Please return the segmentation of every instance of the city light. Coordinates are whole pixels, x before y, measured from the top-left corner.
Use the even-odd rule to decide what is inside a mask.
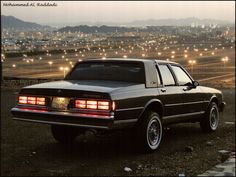
[[[190,65],[191,64],[195,64],[196,62],[196,60],[189,60]]]
[[[51,67],[53,63],[54,62],[50,61],[48,63],[50,67],[50,73],[51,71]]]
[[[229,60],[229,58],[226,56],[220,60],[223,62],[223,67],[225,71],[225,69],[226,64]]]
[[[201,60],[198,60],[198,64],[202,66],[206,63],[211,67],[215,67],[220,64],[225,67],[228,63],[231,56],[232,51],[235,47],[235,40],[234,36],[220,37],[216,35],[216,31],[225,31],[227,27],[221,27],[214,29],[206,27],[189,29],[188,27],[179,28],[173,36],[173,29],[167,27],[164,32],[160,27],[153,27],[155,31],[144,31],[147,29],[140,29],[140,31],[130,32],[117,32],[116,35],[111,35],[111,33],[101,32],[95,34],[91,33],[75,32],[61,32],[35,31],[20,33],[20,35],[16,32],[3,31],[1,60],[4,64],[3,72],[10,76],[25,73],[25,69],[29,67],[23,67],[30,64],[30,67],[36,73],[45,72],[40,66],[45,66],[45,60],[49,71],[50,66],[50,71],[58,64],[59,66],[68,65],[68,70],[73,67],[76,61],[81,62],[82,58],[85,61],[90,58],[99,58],[104,60],[108,58],[145,58],[166,60],[172,60],[179,59],[180,64],[182,62],[181,58],[186,59],[185,61],[191,70],[196,67],[196,59],[201,56]],[[68,72],[64,69],[52,74],[45,74],[45,77],[56,77],[63,71]],[[15,52],[19,57],[19,61],[22,62],[18,64],[15,59],[11,59],[10,55],[15,55]],[[17,67],[17,72],[9,73],[8,70],[14,68],[14,63]],[[233,28],[229,30],[233,34]],[[212,61],[215,65],[210,65]],[[4,60],[6,56],[8,60]],[[27,36],[31,37],[28,40]],[[218,72],[215,68],[214,71]],[[17,38],[13,40],[12,38]]]
[[[65,76],[67,71],[69,71],[69,68],[67,67],[60,67],[59,70],[62,71],[63,71],[63,74],[65,78]]]
[[[191,73],[193,74],[194,65],[196,64],[196,60],[189,60],[189,64],[191,65]]]

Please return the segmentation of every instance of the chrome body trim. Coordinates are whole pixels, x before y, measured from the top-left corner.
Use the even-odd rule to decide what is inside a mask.
[[[191,113],[181,114],[169,116],[164,116],[163,119],[168,119],[173,118],[184,117],[198,115],[204,114],[206,112],[203,111],[199,111],[201,112],[195,112]]]
[[[130,108],[118,109],[114,110],[118,112],[121,111],[130,111],[134,110],[143,109],[145,107],[135,107],[134,108]]]
[[[114,123],[115,124],[130,123],[134,123],[138,121],[138,119],[129,119],[125,120],[115,120]]]
[[[192,102],[182,103],[168,104],[164,105],[168,107],[169,106],[174,106],[183,105],[196,104],[209,103],[209,101],[195,101],[197,102]]]

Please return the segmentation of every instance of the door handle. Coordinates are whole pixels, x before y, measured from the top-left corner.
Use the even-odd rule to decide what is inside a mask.
[[[166,92],[166,90],[167,89],[163,88],[162,87],[161,92]]]

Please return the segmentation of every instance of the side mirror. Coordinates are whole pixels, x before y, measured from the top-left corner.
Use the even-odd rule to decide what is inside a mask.
[[[200,85],[198,81],[193,81],[193,87],[195,88]]]

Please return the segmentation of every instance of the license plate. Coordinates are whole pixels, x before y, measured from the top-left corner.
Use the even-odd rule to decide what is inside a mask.
[[[52,103],[51,107],[52,105],[52,108],[61,109],[67,109],[67,107],[69,103],[69,99],[68,98],[60,97],[53,97]]]

